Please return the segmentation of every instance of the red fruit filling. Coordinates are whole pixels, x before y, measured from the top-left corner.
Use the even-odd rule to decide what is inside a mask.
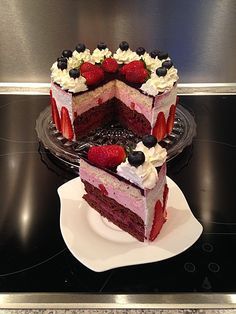
[[[69,113],[66,107],[62,107],[61,110],[61,129],[63,136],[69,140],[72,140],[74,135],[72,127],[70,118]]]

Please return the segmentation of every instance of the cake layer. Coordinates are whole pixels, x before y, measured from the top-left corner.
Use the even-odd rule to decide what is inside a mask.
[[[74,122],[73,122],[76,138],[76,140],[82,139],[84,137],[88,135],[90,131],[96,130],[99,127],[103,127],[107,125],[108,124],[110,124],[113,119],[117,115],[115,111],[116,107],[112,100],[109,100],[101,106],[97,106],[93,107],[87,111],[75,118]]]
[[[107,101],[112,99],[115,95],[115,80],[113,80],[101,86],[100,86],[93,90],[85,92],[81,94],[75,95],[73,95],[73,112],[74,112],[76,116],[78,116],[89,110],[94,107],[100,106],[102,104],[106,103]]]
[[[131,109],[125,105],[121,100],[116,99],[116,107],[117,105],[116,114],[117,112],[116,118],[117,122],[118,122],[124,127],[130,130],[135,134],[141,137],[145,135],[147,135],[151,133],[151,126],[149,122],[143,114],[138,113],[135,109]]]
[[[105,195],[101,190],[95,187],[82,179],[83,184],[84,183],[86,193],[83,197],[91,207],[95,209],[99,213],[103,216],[126,232],[127,232],[137,239],[142,242],[144,241],[144,224],[142,219],[127,208],[123,206],[114,200]]]
[[[87,111],[75,118],[73,123],[77,140],[81,139],[90,133],[88,132],[95,130],[99,127],[103,127],[112,123],[117,123],[121,124],[125,128],[131,130],[135,134],[139,136],[150,134],[151,130],[150,124],[146,118],[141,114],[129,108],[119,100],[115,98],[111,99],[101,105],[93,107]]]
[[[130,184],[131,183],[126,182],[120,178],[120,181],[118,178],[104,170],[93,166],[85,161],[86,160],[80,159],[80,174],[81,180],[84,180],[99,189],[99,188],[105,191],[106,195],[120,203],[123,206],[127,208],[132,208],[132,211],[137,215],[143,220],[145,221],[146,217],[145,208],[145,197],[140,188]]]

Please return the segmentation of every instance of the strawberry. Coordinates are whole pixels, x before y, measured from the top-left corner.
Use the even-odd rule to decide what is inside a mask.
[[[90,147],[89,151],[88,152],[88,160],[92,162],[96,165],[102,167],[111,169],[114,168],[124,161],[126,155],[125,151],[123,147],[119,145],[105,145],[101,146],[96,146]]]
[[[167,200],[169,191],[169,189],[166,183],[164,187],[163,198],[163,210],[165,210],[167,204]]]
[[[98,66],[95,66],[94,71],[97,72],[97,73],[100,77],[101,80],[104,79],[104,72],[102,68]]]
[[[175,105],[177,105],[179,102],[179,96],[176,96],[176,101]]]
[[[143,69],[145,68],[144,63],[144,62],[140,60],[136,60],[134,61],[129,62],[131,63],[126,64],[120,69],[120,73],[124,75],[125,75],[127,70],[129,69],[132,70],[139,69]]]
[[[144,68],[136,68],[134,69],[130,68],[126,70],[125,79],[126,77],[127,81],[135,83],[144,83],[146,80],[148,76],[148,71]]]
[[[103,184],[99,184],[99,186],[98,186],[103,195],[107,196],[108,194],[108,192]]]
[[[158,200],[155,206],[155,210],[153,223],[151,231],[149,238],[150,241],[154,241],[157,236],[159,233],[161,229],[164,222],[165,222],[165,218],[163,216],[163,208],[160,200]]]
[[[169,115],[167,121],[167,131],[166,129],[167,134],[170,134],[172,130],[174,125],[175,115],[176,109],[176,105],[172,104],[169,111]]]
[[[114,73],[118,70],[118,65],[117,61],[113,58],[106,58],[102,63],[102,67],[105,72]]]
[[[52,119],[54,123],[55,124],[58,131],[61,131],[61,123],[59,113],[57,108],[55,99],[51,96],[51,109]]]
[[[52,97],[53,97],[52,93],[52,89],[50,89],[49,93],[50,91],[50,101],[52,104]]]
[[[94,69],[95,65],[89,62],[84,62],[80,67],[80,73],[82,74],[86,72],[91,71]]]
[[[156,123],[152,131],[152,135],[153,135],[158,139],[156,140],[160,141],[165,137],[166,133],[166,124],[165,117],[163,112],[159,112],[157,118]]]
[[[82,75],[86,80],[87,85],[92,85],[97,84],[104,78],[104,74],[103,70],[99,67],[98,66],[94,66],[93,70],[88,71],[83,73]]]
[[[63,106],[61,109],[61,128],[62,134],[66,139],[71,140],[72,140],[74,135],[73,132],[72,126],[70,118],[69,113],[66,107]]]

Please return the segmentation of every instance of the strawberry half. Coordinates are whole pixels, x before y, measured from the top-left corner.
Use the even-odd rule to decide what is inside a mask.
[[[96,66],[94,66],[92,70],[85,72],[81,75],[86,79],[86,84],[90,86],[90,85],[94,85],[99,83],[104,77],[104,72],[100,67]]]
[[[123,162],[126,157],[126,155],[125,151],[123,147],[119,145],[104,145],[102,146],[96,146],[90,147],[89,151],[88,152],[88,160],[95,164],[96,165],[105,168],[111,169],[116,167]]]
[[[63,106],[61,109],[61,130],[64,137],[69,140],[72,140],[74,135],[70,118],[69,113],[66,107]]]
[[[152,135],[153,135],[158,139],[156,140],[160,141],[165,137],[166,133],[166,124],[165,117],[163,112],[159,112],[157,118],[155,125],[152,131]]]
[[[114,58],[106,58],[102,63],[102,67],[105,72],[114,73],[118,70],[118,66],[119,66],[117,62]]]
[[[169,190],[168,186],[166,185],[168,184],[165,184],[163,196],[163,210],[165,210],[167,203],[168,196]]]
[[[139,60],[136,60],[132,61],[130,63],[126,64],[121,67],[120,72],[121,74],[125,75],[127,70],[143,69],[145,68],[144,63],[143,61]]]
[[[173,128],[175,119],[176,107],[176,105],[172,104],[169,111],[169,115],[167,121],[167,134],[170,134]]]
[[[94,70],[95,66],[95,65],[89,62],[84,62],[80,67],[80,73],[82,74],[86,72]]]
[[[127,69],[126,72],[125,77],[127,81],[134,83],[144,83],[148,77],[148,71],[144,68],[138,68],[134,69],[130,68],[132,69]]]
[[[99,186],[98,186],[103,195],[107,196],[108,194],[108,192],[103,184],[99,184]]]
[[[153,223],[151,231],[149,238],[150,241],[154,241],[157,236],[159,233],[162,227],[162,226],[166,220],[165,219],[163,216],[163,208],[160,200],[158,200],[155,206],[155,210]]]
[[[61,123],[59,113],[57,108],[55,99],[51,96],[51,109],[52,119],[58,131],[61,131]]]

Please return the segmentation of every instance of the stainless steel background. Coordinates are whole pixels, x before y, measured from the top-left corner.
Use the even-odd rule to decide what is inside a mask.
[[[116,50],[120,41],[124,40],[128,41],[133,49],[142,46],[149,50],[156,48],[168,51],[179,71],[181,83],[229,83],[236,82],[236,0],[136,0],[92,0],[0,0],[0,19],[1,23],[0,44],[0,82],[49,82],[49,69],[51,65],[61,53],[63,49],[73,49],[78,42],[84,42],[90,49],[94,49],[99,41],[105,41],[111,50]]]

